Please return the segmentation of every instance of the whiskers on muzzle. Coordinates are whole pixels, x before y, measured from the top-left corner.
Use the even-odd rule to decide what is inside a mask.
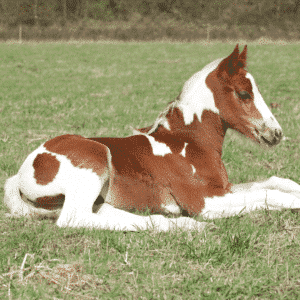
[[[259,144],[269,146],[267,147],[271,147],[277,145],[278,145],[283,138],[283,133],[282,129],[276,120],[272,119],[270,119],[264,122],[254,122],[256,123],[254,128],[253,129],[253,134]]]

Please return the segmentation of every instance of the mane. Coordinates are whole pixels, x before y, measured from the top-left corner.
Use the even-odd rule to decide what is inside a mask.
[[[173,111],[174,108],[178,106],[180,99],[180,98],[181,92],[173,101],[169,102],[165,109],[162,111],[156,119],[154,123],[150,128],[148,132],[145,133],[150,134],[156,131],[157,130],[159,126],[163,125],[166,120],[166,117],[168,113]]]
[[[205,79],[208,75],[210,73],[215,69],[224,58],[219,58],[205,66],[203,69],[193,75],[190,79],[186,81],[184,85],[181,93],[176,97],[174,101],[170,102],[166,107],[159,115],[156,119],[153,125],[145,128],[139,129],[138,131],[143,133],[150,134],[154,133],[160,126],[164,126],[167,121],[166,117],[168,113],[173,111],[173,109],[177,107],[181,108],[183,98],[184,99],[190,99],[191,96],[197,92],[197,87],[199,84],[199,80],[205,84]],[[198,101],[201,102],[201,100]],[[137,134],[137,132],[134,133]]]

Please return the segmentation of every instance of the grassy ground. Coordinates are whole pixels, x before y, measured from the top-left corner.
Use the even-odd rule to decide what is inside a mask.
[[[201,299],[298,299],[300,294],[299,231],[300,216],[289,211],[275,212],[262,211],[243,216],[217,220],[202,233],[123,233],[118,232],[59,229],[49,220],[38,221],[4,218],[6,209],[0,201],[0,299]],[[131,133],[130,126],[141,127],[150,124],[166,104],[178,95],[184,82],[194,73],[213,60],[231,53],[235,44],[209,44],[126,43],[114,44],[47,43],[43,44],[2,44],[0,51],[1,98],[0,103],[0,199],[3,199],[3,186],[6,179],[17,172],[27,155],[45,140],[64,133],[73,133],[88,136],[124,136]],[[268,105],[273,104],[273,113],[281,124],[288,139],[275,148],[268,151],[262,150],[229,131],[224,146],[224,160],[230,179],[234,183],[258,180],[275,175],[300,181],[298,138],[300,112],[299,95],[299,45],[266,45],[250,44],[249,49],[249,70],[253,74]]]

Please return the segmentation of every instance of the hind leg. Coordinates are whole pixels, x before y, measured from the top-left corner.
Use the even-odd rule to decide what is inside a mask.
[[[56,225],[60,227],[70,227],[77,228],[100,229],[125,231],[155,230],[160,232],[164,231],[168,231],[176,228],[180,228],[184,230],[194,230],[201,231],[205,227],[206,223],[202,222],[198,222],[191,218],[178,218],[170,219],[161,215],[141,216],[118,209],[107,203],[103,203],[97,213],[93,213],[92,210],[93,205],[100,192],[102,187],[108,179],[107,177],[103,176],[102,178],[95,174],[82,174],[75,179],[73,175],[72,181],[65,195],[65,202],[61,213]]]
[[[201,231],[205,227],[205,223],[198,222],[191,218],[186,218],[170,219],[161,215],[141,216],[118,209],[107,203],[102,204],[97,213],[92,212],[94,202],[102,191],[102,189],[106,189],[109,178],[108,172],[103,172],[102,177],[88,170],[84,169],[73,168],[67,181],[64,181],[64,186],[66,187],[65,202],[56,225],[60,227],[65,227],[112,230],[129,231],[151,230],[162,231],[168,231],[176,228],[180,228],[184,230],[194,230]],[[62,182],[63,178],[59,180]]]
[[[102,189],[107,187],[107,182],[109,179],[109,172],[105,170],[101,176],[88,169],[81,169],[72,167],[74,168],[68,172],[69,176],[58,176],[57,180],[64,186],[65,192],[65,201],[60,215],[56,224],[60,227],[85,228],[92,229],[106,229],[113,230],[136,231],[139,225],[142,229],[146,229],[147,225],[146,221],[143,217],[134,215],[115,208],[107,204],[103,204],[97,213],[93,213],[93,204],[102,191]],[[112,209],[105,209],[109,207]]]
[[[186,217],[174,218],[167,218],[162,215],[158,215],[142,216],[127,212],[116,208],[109,204],[104,203],[99,210],[96,215],[101,217],[101,223],[104,227],[102,229],[116,230],[127,231],[132,231],[153,230],[159,232],[165,232],[173,230],[178,228],[186,231],[195,230],[200,232],[204,229],[207,223],[205,222],[199,222],[191,218]]]

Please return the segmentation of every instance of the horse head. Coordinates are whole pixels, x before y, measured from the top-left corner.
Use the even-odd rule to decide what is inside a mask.
[[[281,140],[283,136],[282,129],[266,104],[258,88],[252,75],[246,70],[247,50],[247,45],[240,54],[238,44],[232,53],[227,57],[219,62],[218,66],[207,76],[206,81],[207,86],[212,92],[214,96],[215,106],[219,112],[219,115],[223,123],[225,128],[229,128],[234,129],[262,145],[273,146],[278,144]]]

